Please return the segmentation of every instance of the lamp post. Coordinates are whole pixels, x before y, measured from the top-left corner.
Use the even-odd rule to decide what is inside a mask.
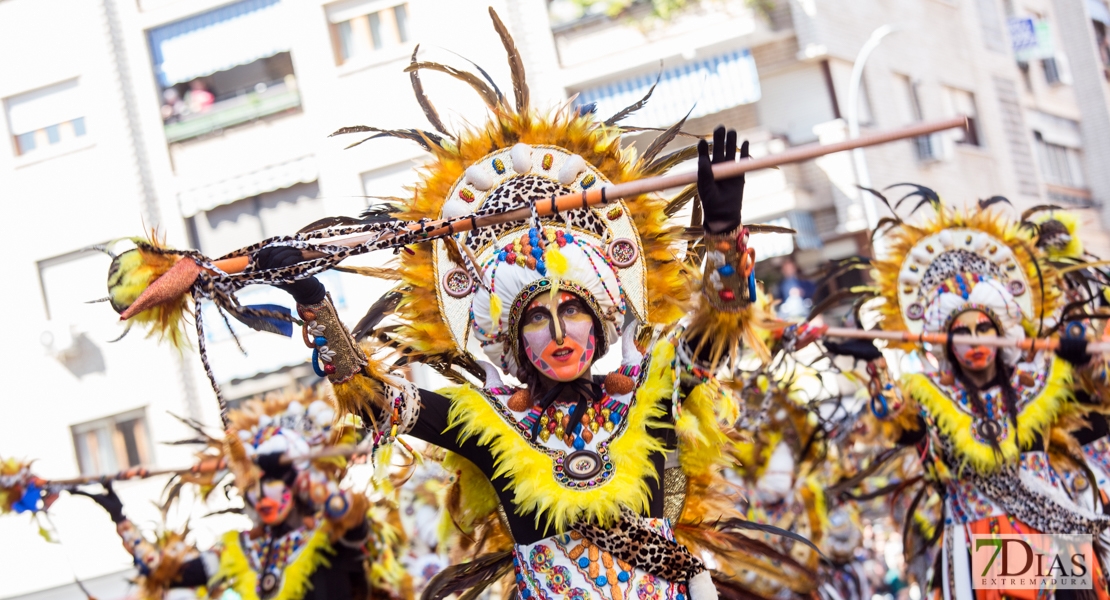
[[[849,84],[847,114],[848,138],[853,139],[860,137],[858,112],[859,93],[864,67],[873,50],[878,46],[887,35],[902,30],[904,26],[889,24],[885,24],[874,30],[866,42],[860,49],[854,62]],[[862,187],[872,187],[863,150],[858,148],[852,151],[852,159],[858,185]],[[870,194],[859,191],[863,198],[864,210],[869,229],[874,229],[878,223],[877,208],[874,197]]]

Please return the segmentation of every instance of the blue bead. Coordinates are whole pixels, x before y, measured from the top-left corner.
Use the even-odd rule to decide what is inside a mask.
[[[615,412],[611,412],[609,419],[612,423],[617,424],[619,424],[621,420],[621,416],[618,412],[614,411]]]
[[[516,581],[520,582],[523,581],[524,578],[522,574],[517,574],[516,577]],[[520,565],[515,565],[518,566]]]
[[[527,600],[532,594],[530,589],[526,588],[522,590],[520,594],[523,599]]]
[[[533,247],[531,251],[531,254],[533,258],[540,259],[543,255],[543,251],[541,248],[537,247]]]
[[[676,595],[676,600],[685,600],[685,595],[680,593]]]
[[[538,273],[542,276],[546,276],[546,266],[542,260],[537,260],[536,265],[536,269]]]
[[[735,272],[734,266],[727,264],[717,268],[718,273],[722,276],[727,277],[733,275]]]
[[[578,566],[583,569],[588,568],[589,564],[589,560],[587,557],[583,556],[578,561]]]
[[[317,336],[316,338],[315,336],[314,342],[316,346],[323,346],[327,344],[327,339],[321,336]]]
[[[601,586],[605,586],[608,582],[606,577],[604,576],[598,576],[595,581],[596,585]]]
[[[565,239],[567,243],[574,243],[574,238],[572,234],[568,232],[564,234],[564,239]]]
[[[573,445],[576,450],[582,450],[585,445],[583,438],[578,437],[574,440]]]
[[[507,261],[507,254],[509,254],[505,251],[503,250],[499,252],[498,257],[498,261],[503,262]]]
[[[622,571],[618,574],[617,578],[619,582],[624,583],[628,581],[631,575],[626,571]]]

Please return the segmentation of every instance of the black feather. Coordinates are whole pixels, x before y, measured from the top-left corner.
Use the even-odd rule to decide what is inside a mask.
[[[496,108],[501,102],[502,97],[499,91],[495,91],[484,81],[471,73],[457,69],[453,67],[439,63],[426,61],[410,64],[404,71],[409,72],[421,69],[435,70],[449,75],[471,86],[482,98],[489,108]]]
[[[784,537],[806,545],[823,558],[825,558],[819,547],[807,538],[799,534],[782,528],[767,524],[759,523],[738,518],[731,518],[718,522],[718,528],[726,531],[731,529],[740,530],[758,531],[772,535]]]
[[[403,296],[398,290],[392,290],[381,297],[369,308],[367,312],[357,324],[352,331],[352,335],[356,341],[360,341],[370,333],[386,315],[391,314],[396,308]]]
[[[672,198],[664,208],[664,214],[668,217],[672,217],[683,209],[697,194],[697,189],[696,184],[691,184],[678,193],[674,198]]]
[[[798,232],[792,228],[766,224],[751,224],[745,226],[749,233],[770,233],[789,234],[793,235]]]
[[[1004,203],[1013,206],[1013,204],[1005,197],[996,195],[986,199],[980,199],[977,204],[982,211],[993,205],[999,203]]]
[[[888,190],[898,187],[903,187],[907,186],[915,189],[904,196],[895,204],[894,208],[898,209],[905,200],[912,197],[921,197],[922,201],[917,206],[911,214],[926,203],[932,205],[935,209],[939,206],[941,202],[938,194],[931,189],[917,184],[909,183],[898,183],[884,188]]]
[[[645,175],[654,175],[662,173],[683,162],[692,159],[697,156],[698,152],[697,145],[691,145],[664,155],[655,160],[644,168]],[[712,153],[712,141],[708,142],[710,155]]]
[[[858,188],[873,195],[883,202],[883,203],[894,216],[893,218],[900,222],[894,209],[887,198],[880,192],[874,189],[857,185]]]
[[[513,85],[516,104],[516,110],[518,114],[523,114],[528,110],[530,99],[530,94],[522,58],[509,31],[493,8],[489,6],[489,14],[507,54]]]
[[[1026,221],[1035,213],[1047,210],[1060,210],[1062,207],[1055,205],[1037,205],[1022,212],[1021,217],[1021,221]]]
[[[663,63],[661,59],[659,72],[656,80],[643,98],[631,105],[622,109],[615,114],[604,121],[604,125],[610,126],[615,124],[639,110],[644,106],[652,95],[661,78],[663,71]]]

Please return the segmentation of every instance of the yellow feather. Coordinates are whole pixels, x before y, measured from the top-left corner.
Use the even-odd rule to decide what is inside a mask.
[[[572,490],[561,485],[552,477],[553,465],[552,458],[534,447],[493,408],[481,392],[469,386],[448,388],[438,392],[452,401],[449,416],[449,429],[457,428],[460,442],[474,437],[478,444],[489,447],[495,462],[493,476],[510,478],[515,496],[514,502],[522,514],[533,512],[536,516],[536,524],[544,530],[565,531],[569,524],[581,520],[595,520],[604,525],[611,524],[619,517],[622,506],[643,514],[649,504],[648,479],[658,477],[650,458],[652,454],[663,451],[663,443],[647,432],[647,427],[666,426],[658,421],[666,414],[662,402],[670,396],[673,384],[671,362],[675,349],[668,343],[658,343],[654,349],[647,378],[637,391],[627,416],[626,430],[610,444],[610,453],[614,466],[614,475],[606,482],[593,488]]]
[[[492,321],[497,324],[497,328],[500,329],[500,320],[502,313],[502,302],[500,298],[497,294],[490,294],[490,316]]]
[[[281,586],[277,593],[269,597],[268,600],[300,600],[311,587],[310,578],[317,568],[330,565],[326,555],[335,553],[328,541],[326,531],[322,527],[313,533],[295,560],[284,569]],[[241,546],[241,531],[229,531],[222,536],[222,549],[219,566],[215,580],[228,582],[233,590],[244,600],[260,600],[257,592],[258,574],[250,565]]]

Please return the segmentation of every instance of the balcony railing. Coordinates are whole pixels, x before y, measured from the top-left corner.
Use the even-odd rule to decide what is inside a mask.
[[[282,83],[267,87],[264,91],[248,93],[215,102],[203,113],[183,117],[179,120],[165,124],[165,134],[168,143],[178,142],[253,121],[268,116],[299,108],[301,104],[299,91]]]

